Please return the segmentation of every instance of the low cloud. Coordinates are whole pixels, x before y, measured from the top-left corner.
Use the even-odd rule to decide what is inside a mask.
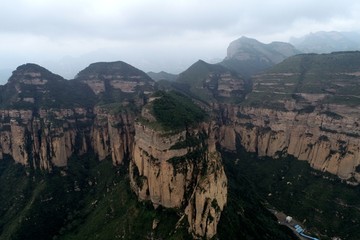
[[[256,38],[261,41],[268,42],[276,40],[286,41],[292,36],[297,36],[320,30],[359,31],[360,5],[356,0],[338,1],[334,0],[325,2],[309,0],[298,1],[276,0],[272,1],[206,0],[102,0],[13,0],[0,3],[0,59],[2,64],[1,68],[13,68],[15,64],[19,64],[29,61],[44,63],[61,59],[65,56],[84,59],[88,56],[103,51],[110,54],[99,54],[99,60],[123,60],[130,59],[137,67],[156,68],[147,70],[168,70],[174,71],[180,67],[172,66],[171,62],[186,62],[185,65],[200,58],[208,59],[225,57],[227,47],[230,42],[243,35]],[[159,65],[154,62],[165,62]],[[137,63],[136,58],[140,58]]]

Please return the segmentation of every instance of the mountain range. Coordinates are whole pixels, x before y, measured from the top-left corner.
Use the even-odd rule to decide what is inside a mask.
[[[300,51],[304,53],[329,53],[339,51],[351,51],[360,50],[360,33],[354,32],[339,32],[333,31],[329,32],[321,31],[319,32],[311,33],[302,37],[296,38],[291,38],[290,43],[296,47]]]
[[[30,63],[19,66],[0,89],[0,239],[187,239],[191,238],[220,239],[297,239],[293,225],[277,224],[283,221],[273,212],[292,215],[295,221],[308,229],[308,233],[322,239],[340,238],[357,239],[360,233],[359,193],[360,171],[360,53],[355,51],[320,54],[300,54],[291,44],[279,43],[263,44],[253,39],[241,38],[230,44],[226,58],[220,64],[210,64],[200,59],[178,75],[146,73],[122,61],[93,63],[78,73],[74,79],[68,80],[36,64]],[[157,82],[149,76],[160,76]]]

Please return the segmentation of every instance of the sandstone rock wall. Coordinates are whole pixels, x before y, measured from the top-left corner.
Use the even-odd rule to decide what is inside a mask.
[[[330,105],[325,109],[315,109],[313,112],[307,113],[296,111],[283,111],[260,108],[229,106],[223,106],[224,117],[228,122],[220,127],[220,144],[225,148],[229,150],[236,150],[236,139],[238,139],[240,144],[248,151],[253,152],[257,152],[259,156],[267,156],[275,158],[287,154],[292,155],[300,160],[308,161],[313,168],[331,173],[337,175],[341,178],[356,182],[360,181],[360,172],[356,169],[360,164],[360,109],[336,105]]]
[[[171,135],[153,130],[139,123],[135,123],[135,143],[133,151],[132,160],[130,163],[130,177],[132,187],[141,200],[149,200],[153,203],[155,207],[161,205],[165,207],[176,208],[184,212],[187,217],[190,227],[189,231],[196,237],[205,237],[210,238],[216,234],[216,228],[227,197],[227,179],[222,165],[220,156],[215,147],[215,142],[211,127],[208,125],[201,128],[184,131],[176,134]],[[184,145],[178,144],[187,142],[187,140],[197,144]]]
[[[96,107],[95,112],[96,116],[91,132],[91,145],[94,150],[98,155],[100,160],[104,160],[107,156],[111,156],[114,164],[119,164],[123,163],[123,159],[131,153],[134,140],[134,121],[135,117],[133,113],[126,112],[119,114],[110,114],[106,111]]]
[[[23,165],[50,171],[53,166],[62,167],[67,166],[68,159],[74,153],[79,154],[83,154],[92,149],[98,154],[100,161],[108,156],[112,157],[114,164],[121,164],[123,159],[130,153],[133,140],[133,126],[132,121],[134,117],[130,114],[121,114],[113,115],[96,109],[95,113],[90,109],[76,108],[78,109],[61,109],[41,110],[36,114],[29,110],[2,110],[0,113],[0,156],[1,158],[6,154],[12,157],[14,161]]]

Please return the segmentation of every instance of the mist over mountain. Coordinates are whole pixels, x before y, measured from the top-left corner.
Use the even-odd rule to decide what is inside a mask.
[[[162,80],[175,81],[178,75],[176,74],[169,73],[164,71],[160,71],[162,72],[149,72],[147,73],[153,80],[158,81]]]
[[[318,31],[320,32],[310,33],[304,36],[296,38],[295,36],[290,39],[290,43],[293,44],[296,48],[305,53],[329,53],[339,51],[349,51],[360,50],[360,32],[342,32],[332,31],[328,32],[324,31]]]
[[[252,75],[259,72],[269,68],[274,65],[280,62],[286,58],[300,53],[295,47],[288,43],[282,42],[273,42],[269,44],[265,44],[260,42],[255,39],[244,37],[242,37],[232,42],[231,42],[227,50],[227,55],[225,59],[220,63],[229,68],[233,69],[246,78],[248,78]]]
[[[11,75],[11,71],[13,70],[10,69],[0,69],[0,83],[5,83]]]

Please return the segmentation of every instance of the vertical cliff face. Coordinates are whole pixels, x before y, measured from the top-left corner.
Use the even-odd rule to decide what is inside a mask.
[[[351,182],[360,182],[360,176],[359,167],[360,163],[360,131],[359,124],[360,109],[355,107],[350,108],[342,105],[328,105],[326,109],[315,108],[313,111],[308,113],[299,111],[277,110],[266,108],[262,108],[231,106],[223,106],[224,118],[228,119],[228,123],[221,126],[221,139],[220,144],[225,148],[229,150],[235,150],[237,143],[241,144],[247,151],[255,152],[260,156],[268,156],[273,158],[277,158],[288,154],[294,156],[300,160],[308,161],[313,168],[331,173],[336,175]]]
[[[154,130],[143,124],[135,123],[135,143],[131,162],[130,163],[130,177],[132,187],[141,200],[150,200],[156,208],[159,205],[169,208],[177,208],[186,215],[190,226],[190,230],[194,236],[210,238],[216,234],[216,228],[227,197],[227,179],[222,165],[220,156],[215,147],[215,142],[213,134],[212,125],[204,125],[197,129],[185,130],[175,134],[167,134],[163,132]]]
[[[96,108],[95,111],[96,117],[93,125],[91,131],[91,145],[95,152],[98,156],[101,161],[110,155],[115,165],[123,163],[123,159],[129,156],[132,151],[133,144],[134,140],[134,123],[135,117],[133,112],[129,111],[124,111],[116,114],[112,114],[107,110],[100,108]]]
[[[80,116],[80,113],[84,113],[85,109],[63,109],[59,110],[41,110],[36,115],[30,110],[7,110],[1,111],[1,126],[0,149],[1,155],[6,154],[11,155],[15,161],[24,165],[47,170],[51,170],[53,166],[57,166],[62,167],[67,165],[67,161],[71,154],[75,152],[85,152],[84,148],[87,147],[85,142],[77,142],[77,139],[84,139],[86,130],[85,127],[82,132],[78,132],[76,121],[81,121],[85,124],[89,124],[90,119],[87,118],[86,115]]]
[[[93,113],[91,109],[76,108],[78,109],[43,110],[35,117],[33,112],[29,110],[5,110],[0,112],[1,121],[0,144],[0,156],[6,154],[11,155],[14,161],[26,166],[30,166],[46,170],[51,170],[53,166],[62,167],[67,166],[68,159],[73,154],[82,154],[92,150],[98,155],[100,160],[102,160],[109,156],[112,157],[114,164],[121,164],[124,158],[128,156],[131,151],[133,140],[133,114],[129,112],[125,112],[117,114],[112,114],[104,110],[97,109]]]

